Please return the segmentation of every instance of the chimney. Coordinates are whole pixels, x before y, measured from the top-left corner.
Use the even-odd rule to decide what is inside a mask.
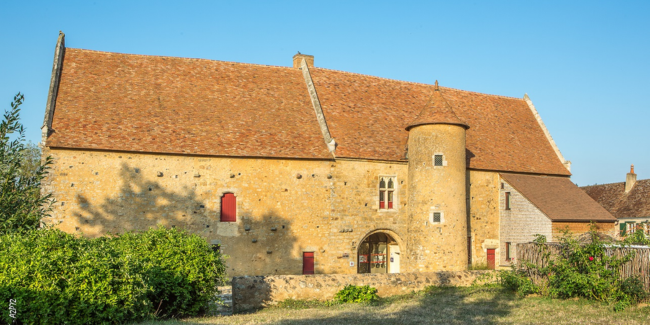
[[[304,59],[305,60],[308,67],[314,67],[314,56],[312,55],[301,54],[299,51],[297,54],[293,56],[293,67],[296,68],[300,68],[302,59]]]
[[[632,189],[634,186],[636,182],[636,176],[637,176],[634,172],[634,165],[631,165],[631,167],[630,174],[629,172],[626,176],[625,189],[625,193],[629,193]]]

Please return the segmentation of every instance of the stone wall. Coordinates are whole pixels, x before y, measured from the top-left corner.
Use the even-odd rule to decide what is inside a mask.
[[[439,270],[467,270],[467,221],[465,128],[457,125],[437,124],[416,126],[409,130],[408,146],[409,208],[408,214],[410,222],[408,247],[415,248],[405,252],[412,265],[411,271],[428,272]],[[435,155],[442,155],[442,166],[436,166],[434,162]],[[434,213],[439,213],[440,221],[434,221]]]
[[[344,275],[340,274],[322,275],[290,275],[234,277],[232,281],[233,297],[233,308],[235,313],[266,307],[287,299],[314,300],[332,300],[334,295],[346,285],[351,284],[362,286],[367,285],[378,289],[378,295],[382,297],[404,294],[414,291],[421,290],[428,286],[469,286],[482,275],[489,274],[493,271],[438,271],[440,272],[418,273],[383,274],[366,274]],[[487,281],[491,276],[485,276],[477,282]]]
[[[512,243],[511,249],[513,250],[511,256],[516,256],[516,243],[527,243],[533,240],[535,234],[540,234],[545,236],[549,242],[552,238],[552,221],[541,211],[513,187],[503,180],[502,182],[504,188],[500,190],[500,212],[501,220],[500,231],[501,235],[500,239],[499,248],[496,252],[498,261],[500,265],[510,265],[506,258],[506,242]],[[510,193],[510,209],[506,211],[505,195],[506,191]]]
[[[457,225],[439,197],[431,197],[429,209],[438,205],[446,212],[444,224],[429,223],[429,210],[419,214],[415,224],[408,216],[408,165],[404,162],[371,161],[344,159],[333,161],[319,160],[234,158],[58,149],[44,148],[44,154],[54,157],[54,164],[44,190],[51,191],[56,199],[49,221],[65,231],[92,237],[132,230],[145,230],[159,225],[186,229],[202,236],[210,243],[221,245],[222,252],[228,256],[228,276],[247,275],[302,274],[302,252],[314,252],[315,273],[357,274],[357,255],[360,242],[371,233],[382,232],[392,236],[401,248],[401,272],[448,270],[466,266],[450,264],[448,257],[455,254],[457,261],[466,261],[466,230],[459,236],[454,235],[466,227]],[[497,240],[498,217],[494,212],[494,201],[498,194],[494,184],[495,172],[466,172],[473,178],[471,208],[476,259],[484,259],[486,243]],[[378,180],[380,176],[393,176],[396,181],[394,209],[379,210]],[[220,222],[221,197],[225,193],[234,193],[237,201],[237,222]],[[440,183],[441,188],[448,189],[453,187]]]
[[[560,240],[563,235],[563,231],[567,229],[574,235],[579,235],[585,233],[589,231],[591,226],[589,222],[553,222],[552,229],[552,241],[556,242]],[[617,234],[616,225],[614,222],[608,223],[598,222],[600,223],[596,223],[597,231],[608,235],[616,238]]]
[[[45,154],[53,156],[55,162],[44,190],[52,191],[56,200],[50,221],[65,231],[92,237],[131,230],[144,230],[158,225],[183,228],[203,236],[210,242],[220,244],[222,252],[228,255],[228,275],[302,274],[302,252],[315,252],[315,273],[357,273],[357,245],[371,232],[380,230],[393,236],[404,252],[408,221],[407,216],[408,174],[407,163],[351,160],[324,161],[287,159],[253,159],[74,150],[45,148]],[[396,180],[395,203],[393,210],[379,210],[378,179],[380,175],[394,176]],[[220,222],[220,199],[227,192],[235,193],[237,201],[237,222]],[[402,272],[410,271],[407,258],[402,258]],[[421,245],[413,250],[423,249]]]
[[[500,224],[499,213],[499,186],[500,186],[498,173],[494,172],[478,171],[467,171],[467,197],[469,217],[468,229],[471,242],[470,249],[471,264],[476,265],[487,265],[487,248],[499,249],[499,243]]]

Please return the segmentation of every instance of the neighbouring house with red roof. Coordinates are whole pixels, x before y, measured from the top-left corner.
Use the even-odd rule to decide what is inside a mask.
[[[52,78],[43,128],[44,153],[53,157],[55,163],[44,188],[57,198],[50,221],[65,231],[94,236],[159,226],[181,228],[201,235],[228,256],[228,275],[339,273],[387,273],[466,269],[471,264],[507,265],[514,252],[512,244],[531,241],[537,233],[553,240],[564,227],[583,233],[593,220],[603,232],[613,232],[616,219],[570,181],[570,163],[563,158],[528,96],[523,99],[477,93],[433,85],[393,80],[315,67],[313,55],[296,54],[292,66],[282,67],[208,60],[101,52],[65,47],[62,33],[56,45]]]
[[[650,179],[640,180],[637,181],[637,175],[634,171],[634,165],[632,165],[629,173],[627,173],[625,182],[587,186],[582,188],[585,192],[614,216],[618,219],[619,230],[618,235],[623,236],[633,233],[638,229],[643,229],[646,235],[650,235]]]

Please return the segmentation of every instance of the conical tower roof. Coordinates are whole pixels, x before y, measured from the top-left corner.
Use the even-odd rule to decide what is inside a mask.
[[[406,130],[408,130],[416,126],[422,125],[441,124],[449,124],[462,126],[466,129],[469,129],[469,125],[462,121],[454,112],[452,108],[442,95],[439,89],[437,80],[433,93],[427,104],[413,121],[407,125]]]

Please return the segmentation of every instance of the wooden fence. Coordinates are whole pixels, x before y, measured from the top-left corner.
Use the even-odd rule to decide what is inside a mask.
[[[626,278],[634,276],[638,276],[644,283],[645,289],[650,291],[650,248],[646,247],[633,246],[631,247],[606,247],[606,253],[608,256],[623,257],[630,253],[635,253],[630,261],[622,265],[619,269],[621,278]],[[525,243],[523,244],[517,244],[517,253],[516,251],[517,264],[523,265],[523,262],[528,262],[543,268],[548,265],[549,261],[553,259],[561,253],[561,247],[559,243],[545,243],[549,253],[548,258],[538,244],[532,243]],[[534,282],[540,281],[542,277],[533,271],[529,273]]]

